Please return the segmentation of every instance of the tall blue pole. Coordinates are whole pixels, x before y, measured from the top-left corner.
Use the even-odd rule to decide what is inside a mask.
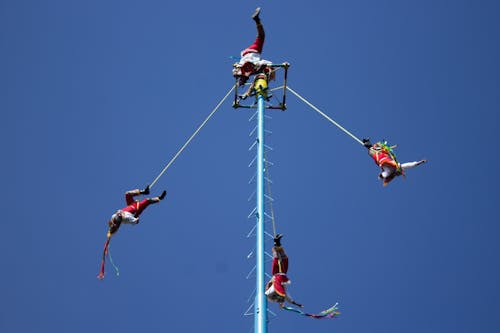
[[[265,92],[267,88],[267,79],[265,75],[256,79],[255,89],[257,93],[258,105],[258,114],[257,161],[257,194],[256,199],[257,203],[256,254],[256,294],[254,306],[254,333],[267,333],[267,300],[265,294],[265,276],[264,263],[265,265],[264,254],[265,249],[264,242],[264,221],[265,217],[264,196],[264,174],[265,170],[264,161],[264,112],[265,108],[264,104]]]

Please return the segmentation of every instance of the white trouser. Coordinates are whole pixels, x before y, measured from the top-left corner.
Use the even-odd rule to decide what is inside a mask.
[[[270,288],[265,291],[265,295],[269,296],[271,294],[275,292],[274,284],[271,284]]]
[[[380,168],[382,168],[382,173],[381,171],[380,177],[385,179],[386,178],[390,177],[396,170],[397,169],[392,166],[388,165],[384,165]],[[423,162],[421,161],[416,161],[412,162],[408,162],[400,164],[401,169],[405,170],[408,169],[412,168],[421,164]]]
[[[139,222],[139,218],[136,218],[134,215],[129,212],[125,212],[120,210],[112,216],[113,220],[117,213],[121,213],[122,219],[122,223],[129,224],[138,224]]]
[[[393,166],[385,165],[384,165],[381,167],[382,171],[380,175],[381,178],[387,178],[393,174],[396,170]]]

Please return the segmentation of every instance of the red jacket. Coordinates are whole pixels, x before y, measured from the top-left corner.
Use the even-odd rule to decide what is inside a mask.
[[[395,168],[399,168],[397,164],[391,156],[390,154],[385,151],[381,150],[377,150],[370,147],[369,154],[374,160],[377,165],[381,167],[386,164],[391,166]]]

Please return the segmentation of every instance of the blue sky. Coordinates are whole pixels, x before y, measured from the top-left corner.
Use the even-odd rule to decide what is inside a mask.
[[[122,275],[116,278],[109,265],[104,281],[96,280],[108,217],[123,205],[123,192],[150,183],[233,84],[231,56],[235,56],[255,38],[255,28],[250,16],[256,6],[263,6],[262,18],[267,34],[263,57],[278,63],[290,61],[289,85],[357,136],[397,142],[399,160],[406,161],[428,158],[428,164],[407,172],[407,179],[398,179],[384,189],[377,178],[378,170],[363,148],[293,96],[287,98],[288,111],[270,113],[268,144],[275,149],[270,153],[276,223],[290,258],[291,294],[313,313],[340,301],[342,315],[338,320],[317,321],[269,307],[279,315],[270,319],[269,332],[498,332],[500,261],[498,214],[499,160],[497,156],[499,93],[499,4],[495,1],[267,1],[168,2],[160,1],[6,1],[0,1],[0,83],[1,135],[4,147],[2,202],[5,206],[0,243],[2,258],[0,324],[1,332],[149,332],[252,331],[253,319],[243,316],[255,282],[245,279],[254,262],[246,259],[255,241],[245,237],[255,221],[246,219],[254,204],[246,201],[254,187],[247,182],[255,171],[247,167],[252,158],[249,110],[234,110],[228,100],[153,188],[153,195],[168,189],[167,200],[145,211],[138,226],[123,226],[110,245]]]

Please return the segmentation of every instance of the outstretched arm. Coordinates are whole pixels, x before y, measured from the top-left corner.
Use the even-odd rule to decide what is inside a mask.
[[[427,162],[428,161],[424,159],[422,160],[413,162],[409,162],[403,163],[401,164],[401,168],[405,170],[411,168],[418,166]]]

